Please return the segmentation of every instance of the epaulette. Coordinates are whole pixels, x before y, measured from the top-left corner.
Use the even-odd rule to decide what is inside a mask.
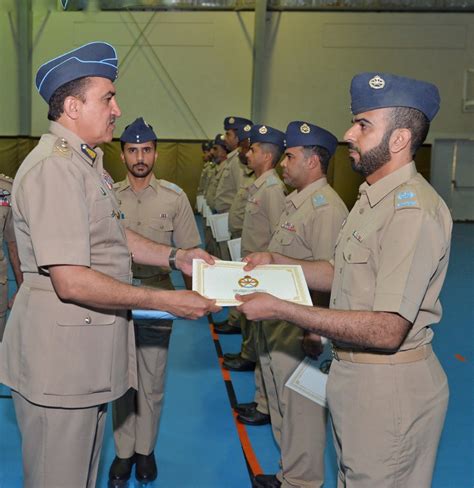
[[[183,191],[179,186],[175,184],[165,180],[159,180],[160,185],[177,193],[177,194],[181,194]]]
[[[13,179],[10,177],[2,173],[1,175],[0,173],[0,181],[8,183],[11,185],[13,184]]]
[[[326,198],[323,194],[319,192],[312,196],[312,202],[314,207],[317,208],[328,205],[328,202]]]
[[[269,187],[279,184],[280,180],[274,175],[270,175],[266,180],[266,186]]]
[[[63,157],[71,157],[72,155],[72,150],[69,145],[66,139],[64,138],[58,138],[55,143],[53,147],[53,154],[58,154],[62,156]]]
[[[420,208],[419,199],[416,192],[414,186],[405,185],[395,193],[394,204],[396,210],[399,210],[407,208]]]

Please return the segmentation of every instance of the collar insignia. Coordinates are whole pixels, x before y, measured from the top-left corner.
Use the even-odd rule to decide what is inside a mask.
[[[91,148],[86,144],[81,144],[81,150],[83,154],[84,154],[91,160],[92,164],[94,163],[97,156],[97,153]]]

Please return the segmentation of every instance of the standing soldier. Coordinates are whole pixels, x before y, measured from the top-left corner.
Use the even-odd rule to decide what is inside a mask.
[[[132,466],[136,463],[136,479],[141,482],[151,482],[158,476],[154,452],[158,431],[164,391],[164,384],[168,350],[172,324],[172,320],[139,320],[135,324],[138,370],[138,391],[130,390],[113,404],[113,420],[115,443],[117,456],[111,466],[109,474],[110,485],[123,487],[123,482],[130,478]],[[156,149],[157,137],[153,129],[141,117],[126,128],[121,136],[121,157],[127,168],[127,177],[114,185],[120,204],[121,217],[126,228],[130,229],[157,243],[184,248],[191,248],[200,245],[200,238],[188,198],[181,188],[165,180],[157,180],[153,173],[153,168],[158,155]],[[134,284],[166,290],[174,289],[169,273],[169,268],[134,264],[132,268]]]
[[[261,125],[253,125],[250,134],[250,148],[247,154],[249,168],[254,170],[256,179],[253,184],[249,187],[242,232],[242,257],[252,252],[266,250],[285,207],[285,186],[276,173],[275,166],[279,161],[284,149],[285,134],[280,131],[269,126]],[[227,357],[223,363],[224,367],[231,370],[244,371],[255,368],[258,358],[256,347],[257,328],[247,321],[242,321],[242,343],[240,355],[233,357]],[[260,425],[269,421],[268,409],[263,381],[258,363],[255,372],[256,390],[255,401],[248,404],[239,404],[235,410],[239,413],[238,420],[249,425]]]
[[[2,340],[6,322],[6,316],[9,305],[8,300],[8,264],[3,251],[3,242],[6,242],[10,262],[18,287],[22,283],[23,279],[18,254],[14,232],[11,208],[11,201],[12,179],[2,174],[0,177],[0,274],[0,343]]]
[[[289,487],[313,488],[320,487],[324,480],[324,453],[326,442],[326,409],[285,386],[289,378],[305,356],[304,344],[309,355],[317,356],[322,350],[320,337],[303,331],[296,325],[282,320],[261,322],[257,340],[261,368],[268,399],[272,428],[281,452],[281,471],[276,475],[257,475],[256,480],[259,488]],[[331,258],[334,252],[335,242],[342,224],[348,213],[345,204],[327,182],[326,176],[329,162],[337,147],[337,138],[324,129],[310,123],[295,121],[287,126],[285,159],[281,162],[284,182],[295,189],[286,199],[285,210],[282,214],[278,226],[268,247],[268,251],[276,252],[289,257],[312,261]],[[327,306],[329,297],[322,301]]]

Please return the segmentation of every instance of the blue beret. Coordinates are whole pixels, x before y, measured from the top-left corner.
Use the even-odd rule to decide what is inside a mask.
[[[223,146],[227,151],[227,148],[225,144],[224,134],[219,134],[221,133],[217,134],[213,141],[213,145],[218,145]]]
[[[154,131],[152,126],[146,123],[142,117],[136,119],[133,123],[125,127],[125,129],[121,135],[120,140],[125,143],[134,143],[138,144],[147,142],[152,141],[157,141],[157,137]]]
[[[286,132],[286,147],[309,146],[320,146],[326,149],[330,154],[332,156],[336,150],[338,144],[338,140],[333,134],[326,130],[313,124],[302,121],[294,121],[289,123]]]
[[[240,142],[241,141],[245,139],[249,139],[252,126],[251,124],[244,124],[246,125],[242,125],[237,129],[236,130],[236,134]]]
[[[252,126],[250,133],[250,143],[270,143],[278,146],[282,151],[285,146],[285,134],[281,131],[276,129],[269,126],[257,124]]]
[[[252,125],[252,121],[248,119],[240,117],[231,116],[224,118],[224,129],[227,130],[231,129],[236,130],[240,127],[249,124],[247,125]]]
[[[407,107],[416,109],[425,114],[429,121],[433,119],[439,110],[440,102],[440,95],[437,87],[431,83],[386,73],[362,73],[357,75],[352,79],[350,91],[351,95],[351,110],[354,115],[375,109],[391,107]]]
[[[91,42],[55,58],[43,64],[38,70],[36,77],[36,86],[41,96],[48,102],[56,89],[69,82],[82,77],[102,77],[115,81],[118,72],[117,67],[118,61],[117,54],[113,46],[104,42]]]

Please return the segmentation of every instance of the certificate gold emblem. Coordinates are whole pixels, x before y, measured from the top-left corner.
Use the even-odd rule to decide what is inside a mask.
[[[244,277],[238,280],[238,283],[241,288],[255,288],[258,286],[259,282],[256,278],[254,278],[249,275],[245,275]]]

